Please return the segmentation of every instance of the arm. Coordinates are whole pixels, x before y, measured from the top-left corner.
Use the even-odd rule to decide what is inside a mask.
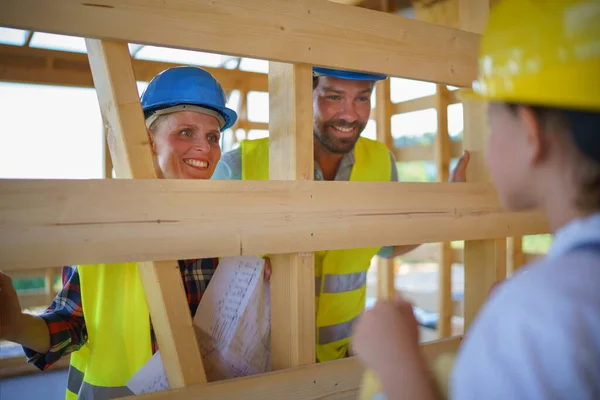
[[[466,182],[466,171],[470,157],[470,153],[468,151],[464,151],[457,164],[454,170],[451,171],[450,182]],[[415,244],[411,245],[403,245],[383,247],[377,255],[383,258],[394,258],[405,254],[415,249],[421,245],[419,244]],[[398,181],[398,175],[395,158],[392,152],[390,150],[390,156],[392,164],[392,176],[391,181]]]
[[[16,292],[12,284],[11,278],[5,274],[0,272],[0,304],[2,305],[0,309],[0,338],[26,346],[35,349],[40,352],[47,352],[50,347],[50,336],[48,327],[44,320],[37,316],[22,313],[20,303]]]
[[[381,248],[377,255],[382,258],[388,259],[397,257],[407,253],[417,248],[421,244],[414,244],[412,245],[408,245],[386,246]],[[389,152],[391,164],[391,182],[399,182],[398,171],[396,161],[394,154],[390,150]]]
[[[28,361],[41,370],[45,370],[65,355],[77,350],[87,341],[87,332],[81,304],[79,275],[75,266],[68,266],[63,268],[63,287],[45,313],[39,316],[32,316],[21,312],[19,306],[16,318],[16,327],[9,340],[23,345]],[[18,305],[18,300],[14,294]],[[3,303],[2,310],[5,308]]]

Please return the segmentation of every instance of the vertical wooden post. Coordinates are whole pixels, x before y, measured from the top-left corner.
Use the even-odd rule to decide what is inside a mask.
[[[104,158],[104,179],[112,179],[113,169],[113,165],[111,157],[110,150],[108,142],[108,127],[107,122],[103,119],[103,138],[104,148],[103,152]]]
[[[56,294],[53,287],[54,285],[54,279],[56,275],[56,268],[51,267],[45,269],[45,285],[46,303],[49,304],[52,302]]]
[[[271,62],[269,68],[269,101],[270,105],[269,138],[269,174],[271,180],[314,180],[312,86],[312,66]],[[273,270],[271,278],[271,367],[275,370],[314,363],[316,355],[315,330],[315,296],[314,253],[304,253],[280,254],[271,256]]]
[[[387,79],[376,83],[376,111],[375,115],[377,140],[385,144],[391,150],[393,150],[393,140],[391,132],[391,127],[392,105],[390,95],[391,89],[390,80]],[[377,260],[378,283],[377,288],[377,298],[386,298],[394,295],[395,291],[394,276],[394,259],[385,259],[378,257]]]
[[[525,264],[525,259],[522,247],[523,236],[517,236],[508,238],[507,247],[507,276],[511,276],[516,270]]]
[[[91,69],[102,113],[108,124],[107,137],[117,178],[156,178],[157,176],[140,102],[127,43],[85,39]],[[138,266],[165,370],[170,388],[177,388],[207,382],[199,349],[197,343],[177,261],[164,262],[139,262]]]
[[[489,240],[466,241],[464,252],[465,278],[465,294],[464,299],[465,331],[470,326],[487,297],[492,285],[506,276],[506,239],[493,239]],[[486,104],[476,100],[465,100],[463,104],[464,110],[464,132],[463,147],[471,152],[471,158],[467,173],[467,182],[489,182],[490,180],[484,157],[489,130],[486,119]],[[478,33],[482,33],[486,22],[490,4],[488,0],[458,0],[458,10],[460,21],[460,28],[467,31]]]
[[[453,310],[452,289],[452,249],[450,243],[440,243],[440,259],[438,271],[438,290],[437,307],[439,316],[437,333],[439,338],[443,338],[451,336],[451,326]],[[437,132],[434,145],[435,151],[435,159],[437,171],[437,182],[447,182],[449,179],[449,168],[451,157],[451,146],[448,128],[448,90],[445,85],[438,84],[436,88]]]

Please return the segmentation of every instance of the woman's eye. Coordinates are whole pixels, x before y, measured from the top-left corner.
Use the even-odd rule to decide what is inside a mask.
[[[208,134],[208,141],[211,143],[217,143],[219,142],[219,138],[218,136],[214,134],[210,134],[209,136]]]
[[[192,134],[190,130],[186,129],[180,131],[180,135],[188,137],[192,136]]]

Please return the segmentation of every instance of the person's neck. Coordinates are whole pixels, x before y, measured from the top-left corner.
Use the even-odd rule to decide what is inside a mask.
[[[326,149],[322,144],[317,138],[315,138],[314,153],[314,159],[320,167],[324,179],[329,181],[334,180],[341,161],[344,155],[345,154],[334,153]]]
[[[549,227],[550,233],[554,233],[572,221],[586,216],[590,214],[577,206],[576,195],[576,190],[572,185],[572,178],[566,174],[561,177],[558,173],[550,175],[545,179],[538,181],[548,183],[538,191],[539,208],[545,216]]]

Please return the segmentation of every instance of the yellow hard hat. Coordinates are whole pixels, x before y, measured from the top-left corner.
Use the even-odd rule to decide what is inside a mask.
[[[473,96],[487,100],[572,109],[591,110],[600,110],[600,0],[502,0],[492,9],[480,44],[479,75],[467,97]]]

